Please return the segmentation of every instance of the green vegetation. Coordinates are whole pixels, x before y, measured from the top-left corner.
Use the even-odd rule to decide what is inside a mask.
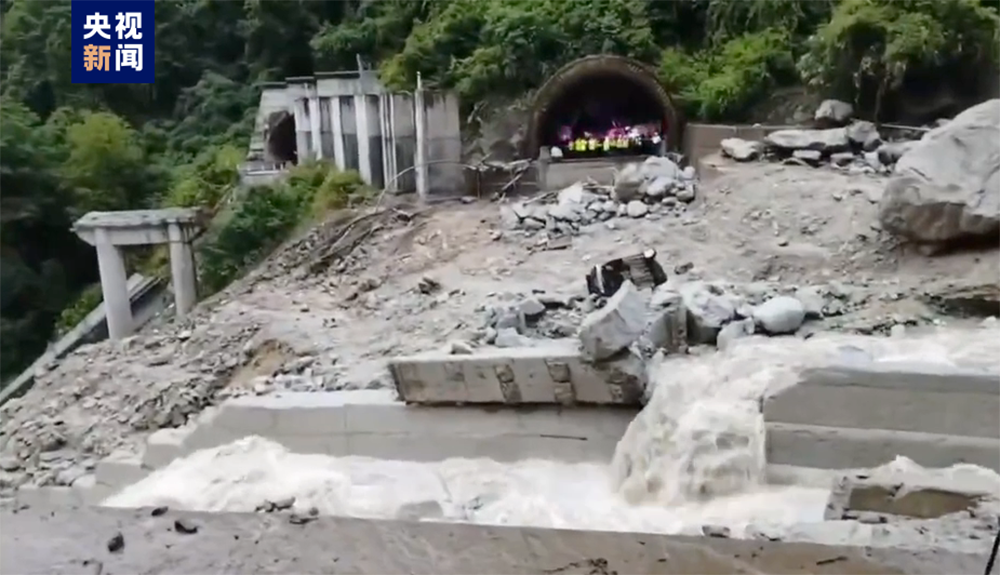
[[[223,217],[221,223],[200,251],[202,285],[210,293],[220,290],[257,263],[284,239],[292,229],[304,222],[316,221],[332,210],[351,206],[368,198],[372,192],[355,172],[340,173],[325,163],[314,163],[295,167],[285,182],[276,186],[250,188],[229,217]]]
[[[261,258],[302,223],[369,196],[356,174],[338,174],[324,165],[302,166],[280,187],[239,191],[237,168],[246,151],[261,82],[318,71],[356,68],[358,58],[378,66],[384,81],[393,88],[412,90],[418,72],[428,85],[456,90],[467,110],[478,104],[500,104],[524,96],[561,66],[583,55],[614,52],[656,65],[690,118],[739,121],[776,87],[806,83],[855,103],[872,115],[884,116],[899,93],[915,86],[952,86],[959,94],[997,64],[998,4],[996,0],[353,0],[330,2],[307,0],[157,0],[156,5],[156,82],[151,85],[74,85],[70,80],[70,0],[0,0],[0,289],[0,378],[9,378],[44,349],[56,328],[64,329],[92,308],[99,294],[93,250],[68,231],[73,220],[87,211],[199,205],[219,215],[200,254],[204,286],[218,290]],[[167,255],[159,249],[130,257],[130,264],[151,274],[163,271]]]

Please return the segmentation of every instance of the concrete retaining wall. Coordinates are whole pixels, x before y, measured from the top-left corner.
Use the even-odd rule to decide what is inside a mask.
[[[644,534],[323,517],[305,525],[290,524],[285,514],[180,513],[172,510],[153,518],[147,510],[41,507],[0,514],[0,572],[33,575],[88,572],[186,575],[192,573],[358,573],[458,575],[499,573],[533,575],[543,573],[570,575],[628,573],[675,575],[691,573],[874,574],[980,574],[986,562],[990,540],[968,541],[964,552],[932,546],[913,534],[920,547],[904,549],[880,543],[873,533],[862,546],[833,546],[805,543]],[[122,553],[107,553],[107,541],[120,532],[126,544]],[[197,534],[178,534],[173,525],[180,518],[199,528]]]
[[[857,429],[774,423],[766,423],[767,438],[766,443],[767,463],[773,464],[830,469],[853,469],[874,467],[890,462],[897,456],[905,456],[926,467],[939,468],[962,463],[969,463],[1000,471],[1000,442],[992,439],[913,432],[906,432],[877,429]]]
[[[937,365],[891,362],[876,362],[859,365],[833,365],[803,372],[800,383],[767,401],[763,409],[768,431],[768,463],[825,468],[851,468],[877,466],[900,454],[928,467],[944,467],[963,462],[972,463],[1000,471],[1000,376],[986,371]]]
[[[804,371],[798,385],[769,400],[764,407],[767,421],[853,428],[878,428],[902,431],[915,431],[1000,439],[1000,375],[977,370],[895,362],[878,362],[859,366],[837,365]]]
[[[517,410],[491,410],[473,407],[444,407],[408,406],[394,399],[394,394],[386,390],[318,393],[290,393],[230,400],[182,440],[183,453],[218,445],[249,435],[257,435],[278,441],[293,451],[341,456],[351,455],[414,461],[433,461],[456,457],[487,457],[503,462],[537,457],[558,458],[567,461],[610,461],[615,446],[635,414],[635,410],[542,407]]]
[[[796,128],[801,126],[772,126],[750,125],[719,125],[694,123],[685,125],[683,144],[683,152],[690,165],[698,166],[698,161],[702,158],[719,152],[721,141],[727,138],[739,138],[749,140],[762,140],[766,135],[781,129]]]
[[[627,373],[644,380],[645,370],[638,358],[626,359],[596,367],[582,360],[576,340],[554,342],[550,345],[526,348],[499,348],[481,351],[473,355],[452,355],[444,352],[394,358],[389,361],[389,368],[401,398],[407,402],[421,404],[563,404],[629,405],[639,407],[643,389],[630,388],[642,384],[635,379],[628,381]]]
[[[19,488],[18,501],[31,505],[49,502],[63,504],[93,504],[175,460],[201,449],[216,447],[254,434],[278,442],[294,453],[353,456],[424,462],[458,458],[488,458],[504,462],[538,458],[568,462],[607,462],[613,457],[614,449],[638,410],[633,408],[534,406],[501,409],[480,407],[414,406],[397,401],[391,390],[372,390],[313,393],[287,393],[236,398],[203,412],[195,423],[183,428],[159,430],[148,437],[144,454],[117,453],[101,461],[93,474],[75,482],[73,487]]]

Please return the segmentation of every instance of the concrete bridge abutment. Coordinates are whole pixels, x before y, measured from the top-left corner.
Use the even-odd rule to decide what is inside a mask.
[[[109,338],[113,340],[125,338],[133,332],[134,327],[129,298],[123,248],[132,245],[169,244],[171,267],[171,279],[177,317],[183,317],[193,308],[197,300],[197,282],[192,240],[204,229],[204,215],[199,210],[190,208],[169,208],[160,210],[144,210],[105,212],[90,212],[76,222],[72,229],[82,239],[97,249],[103,299],[106,309]]]

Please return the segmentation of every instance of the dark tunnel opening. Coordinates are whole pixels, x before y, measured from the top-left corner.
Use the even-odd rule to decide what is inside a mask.
[[[282,164],[287,163],[297,163],[296,127],[293,114],[286,112],[280,112],[273,115],[269,120],[270,129],[267,140],[267,151],[274,161]]]
[[[563,86],[546,107],[537,130],[538,145],[561,149],[568,156],[616,153],[639,154],[655,154],[659,148],[660,141],[667,137],[670,119],[662,101],[650,88],[625,73],[610,70],[592,72],[572,80]],[[578,155],[577,143],[583,145],[582,141],[596,140],[598,148]],[[604,140],[611,140],[611,145],[605,144]]]

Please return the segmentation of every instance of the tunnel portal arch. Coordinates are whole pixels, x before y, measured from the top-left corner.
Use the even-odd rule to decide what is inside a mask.
[[[297,148],[295,120],[293,114],[287,111],[279,111],[271,114],[267,120],[266,150],[270,159],[279,163],[297,163]]]
[[[533,100],[524,156],[530,158],[537,158],[541,147],[549,144],[561,113],[574,106],[573,101],[581,99],[586,86],[593,86],[595,90],[624,96],[638,107],[644,107],[654,111],[662,125],[669,149],[678,151],[681,147],[682,120],[666,88],[658,79],[655,71],[649,66],[631,58],[613,55],[593,55],[578,59],[564,66],[545,82],[538,91]]]

